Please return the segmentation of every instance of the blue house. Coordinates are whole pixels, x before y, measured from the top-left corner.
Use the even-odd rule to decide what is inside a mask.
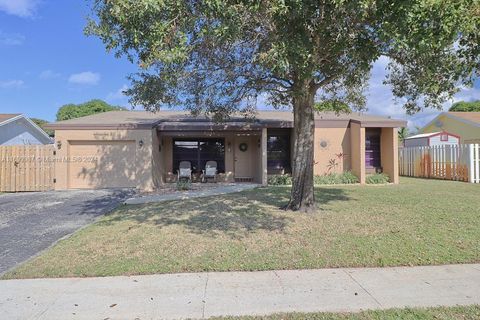
[[[28,118],[21,114],[0,114],[0,145],[28,145],[49,144],[53,143],[52,139],[38,126]]]

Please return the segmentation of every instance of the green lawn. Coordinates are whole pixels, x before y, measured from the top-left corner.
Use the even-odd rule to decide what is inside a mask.
[[[396,320],[400,319],[405,320],[475,320],[480,319],[480,306],[459,306],[457,307],[445,307],[422,309],[396,309],[373,311],[367,311],[359,313],[349,314],[327,313],[313,313],[303,314],[299,313],[279,314],[263,317],[232,317],[212,318],[209,320],[297,320],[382,320]]]
[[[320,187],[316,189],[318,209],[314,214],[286,212],[279,209],[288,199],[289,187],[269,187],[236,194],[139,206],[124,206],[67,239],[60,242],[50,250],[7,274],[5,278],[96,276],[211,271],[289,269],[342,267],[425,265],[480,262],[480,185],[457,182],[403,178],[400,185],[366,186],[338,186]]]

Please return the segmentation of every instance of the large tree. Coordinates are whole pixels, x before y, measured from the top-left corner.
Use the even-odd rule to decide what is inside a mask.
[[[56,115],[56,120],[59,121],[67,120],[81,117],[95,114],[110,111],[121,110],[125,110],[125,108],[111,105],[104,101],[99,99],[94,99],[92,100],[78,104],[66,104],[59,108]]]
[[[164,106],[182,106],[195,114],[206,113],[218,121],[237,111],[249,112],[255,108],[255,100],[261,94],[274,106],[292,106],[294,116],[293,183],[290,200],[286,208],[309,210],[314,206],[313,172],[314,102],[328,100],[340,101],[361,109],[366,101],[363,94],[373,62],[383,55],[389,58],[389,75],[385,81],[392,86],[394,95],[403,99],[407,112],[412,113],[424,107],[438,107],[456,92],[458,85],[470,85],[479,71],[479,0],[356,0],[159,0],[95,0],[91,17],[86,32],[100,37],[108,50],[113,50],[117,56],[125,55],[140,68],[138,74],[131,76],[132,86],[128,91],[132,103],[142,105],[149,110],[156,110]]]
[[[46,120],[37,118],[31,118],[29,119],[33,122],[43,130],[51,137],[55,136],[54,135],[54,130],[50,129],[46,129],[45,126],[46,125],[50,123]]]
[[[456,112],[480,112],[480,101],[474,101],[468,102],[464,101],[460,101],[455,103],[450,107],[449,111]]]

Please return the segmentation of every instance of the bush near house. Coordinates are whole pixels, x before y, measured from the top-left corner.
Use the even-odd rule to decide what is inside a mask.
[[[366,184],[385,184],[390,182],[390,180],[389,176],[383,173],[379,173],[377,174],[367,175],[366,180]]]
[[[352,172],[348,171],[341,173],[332,173],[324,175],[320,175],[314,176],[314,184],[317,185],[323,185],[346,184],[354,184],[359,182],[359,179]]]
[[[359,182],[359,180],[352,172],[348,171],[341,173],[331,173],[323,175],[318,175],[314,176],[314,185],[324,185],[347,184],[354,184]],[[268,185],[292,185],[292,179],[291,175],[287,174],[281,175],[270,175],[268,178]]]
[[[176,189],[180,191],[184,191],[192,189],[191,188],[191,181],[187,180],[178,180],[176,183]]]
[[[291,185],[292,183],[292,179],[291,175],[287,174],[279,174],[277,175],[269,175],[267,181],[268,185]]]

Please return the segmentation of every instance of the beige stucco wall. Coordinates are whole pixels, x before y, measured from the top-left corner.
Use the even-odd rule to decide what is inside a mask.
[[[344,171],[351,170],[351,165],[350,128],[315,128],[314,151],[314,162],[315,160],[314,171],[314,175],[322,175],[330,173],[340,173]],[[326,142],[326,146],[322,146],[322,142]]]
[[[351,159],[351,170],[359,179],[360,183],[364,184],[366,175],[365,168],[365,128],[362,128],[360,124],[352,122],[350,127]]]
[[[161,144],[161,138],[157,131],[158,130],[153,130],[152,135],[152,177],[154,186],[157,187],[164,183],[164,175],[165,165],[164,158],[162,152],[164,152],[163,146]]]
[[[87,185],[92,188],[135,186],[144,190],[151,190],[154,186],[152,171],[152,138],[153,130],[56,130],[55,134],[56,146],[61,142],[61,147],[57,151],[55,167],[56,190],[76,188],[83,188]],[[84,143],[91,146],[82,150],[92,151],[92,154],[84,154],[85,159],[91,156],[93,160],[75,159],[71,156],[77,156],[76,149]],[[78,183],[78,179],[71,179],[73,174],[72,170],[83,169],[87,173],[83,178],[88,180],[88,184]],[[129,148],[116,149],[109,145],[125,145],[129,144]],[[125,167],[135,171],[129,173],[125,176]],[[133,160],[134,164],[130,166],[124,159]],[[119,151],[130,153],[124,157]],[[139,140],[143,140],[143,147],[139,146]],[[125,179],[128,179],[128,185],[125,185]],[[101,146],[96,148],[96,141]],[[115,154],[108,154],[112,149]],[[104,154],[95,151],[100,150]]]
[[[67,159],[72,155],[76,145],[86,142],[94,146],[100,141],[102,146],[97,152],[99,156],[98,162],[84,166],[91,174],[89,184],[95,188],[124,186],[126,178],[129,185],[145,190],[149,190],[166,182],[171,182],[175,180],[175,174],[172,169],[172,136],[163,134],[155,130],[56,130],[56,142],[60,141],[62,145],[57,152],[57,159]],[[314,174],[319,175],[350,170],[359,177],[361,183],[365,183],[365,129],[358,124],[352,122],[350,128],[316,128],[314,143]],[[251,176],[255,182],[266,184],[267,157],[266,159],[267,129],[257,132],[253,132],[249,135],[232,132],[216,133],[214,137],[221,137],[225,139],[225,174],[221,176],[219,180],[228,181],[234,181],[235,175],[235,157],[239,155],[238,144],[239,139],[248,140],[248,150],[242,155],[249,159],[247,176]],[[393,128],[383,128],[381,139],[382,167],[394,183],[398,183],[398,153],[397,130]],[[57,161],[55,166],[56,172],[56,189],[63,189],[85,187],[85,185],[76,185],[70,181],[71,167],[67,161]],[[129,145],[121,148],[110,147],[110,144]],[[128,175],[124,174],[124,166],[128,166]],[[139,146],[139,140],[143,140],[143,147]],[[109,155],[110,150],[115,150],[115,154]],[[326,141],[326,146],[321,145],[322,141]],[[81,150],[95,150],[93,148]],[[82,166],[77,164],[76,169]],[[101,152],[107,153],[102,156]],[[128,164],[133,162],[132,167]]]
[[[383,172],[389,176],[391,182],[396,184],[399,183],[398,155],[398,139],[397,128],[382,128],[381,135],[381,163],[383,170]]]

